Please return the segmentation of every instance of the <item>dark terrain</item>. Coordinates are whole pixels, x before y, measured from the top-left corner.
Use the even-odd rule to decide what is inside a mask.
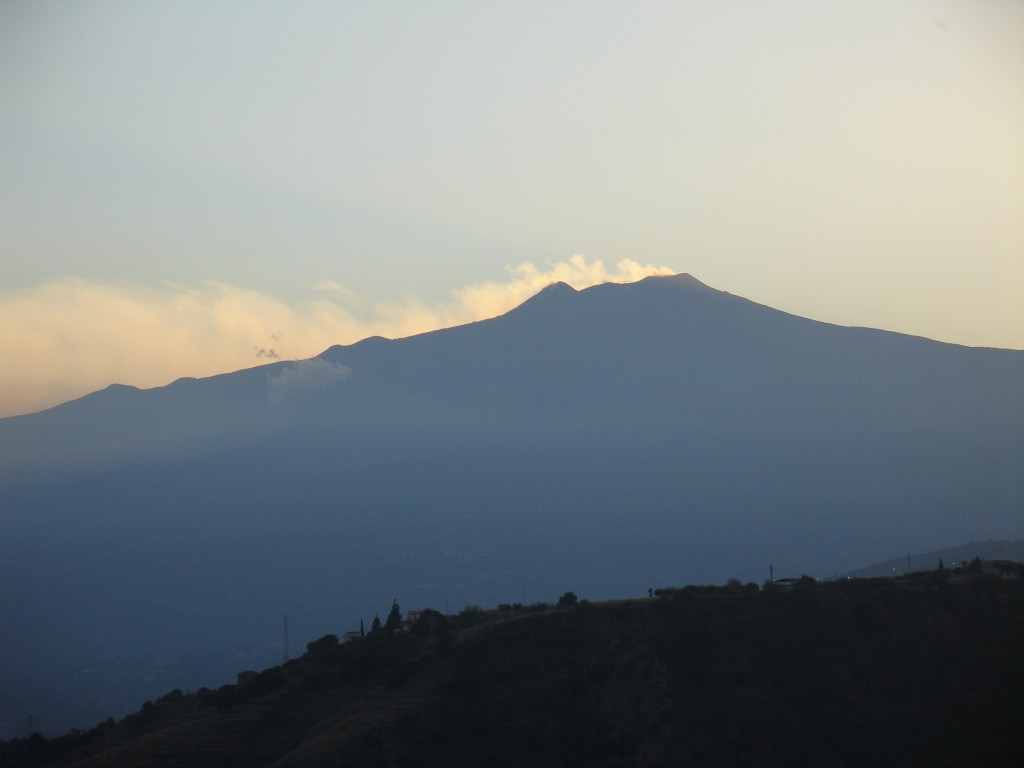
[[[428,611],[405,631],[381,630],[342,646],[330,635],[310,645],[304,657],[266,670],[242,684],[184,694],[176,689],[121,720],[47,741],[39,736],[0,744],[0,764],[7,766],[442,766],[739,765],[780,766],[1019,766],[1024,764],[1024,582],[948,570],[912,574],[898,579],[844,580],[822,584],[806,577],[789,589],[749,584],[660,590],[656,598],[591,604],[567,593],[561,606],[505,606],[492,612],[471,608],[452,618]]]
[[[970,348],[876,330],[840,327],[786,314],[678,275],[576,290],[556,283],[501,317],[402,339],[369,338],[302,361],[282,362],[148,390],[117,385],[43,412],[0,421],[0,739],[40,732],[48,737],[124,714],[164,691],[230,683],[239,668],[261,669],[282,659],[282,616],[290,616],[294,645],[355,627],[394,597],[408,607],[437,609],[551,599],[567,587],[599,600],[643,594],[651,584],[760,581],[774,573],[827,577],[908,552],[918,556],[958,543],[1021,538],[1024,519],[1024,351]],[[929,560],[896,571],[935,566]]]

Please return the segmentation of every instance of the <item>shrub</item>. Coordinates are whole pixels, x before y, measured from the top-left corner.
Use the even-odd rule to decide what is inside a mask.
[[[324,636],[314,641],[307,643],[307,654],[312,655],[323,653],[339,646],[339,638],[333,633]]]

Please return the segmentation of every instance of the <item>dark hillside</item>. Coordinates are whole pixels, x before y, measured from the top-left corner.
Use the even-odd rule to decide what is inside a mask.
[[[320,641],[302,658],[266,671],[240,685],[188,694],[174,691],[120,721],[56,739],[15,740],[0,746],[2,765],[145,766],[403,766],[730,765],[789,766],[1024,765],[1024,649],[1024,584],[976,576],[966,584],[950,584],[940,571],[897,582],[879,579],[818,584],[808,579],[787,591],[741,586],[668,590],[659,598],[558,608],[469,610],[454,618],[428,613],[405,634],[378,633],[339,647],[332,635]]]
[[[38,414],[0,421],[0,739],[25,734],[31,725],[48,737],[128,712],[160,691],[231,681],[238,667],[262,668],[281,658],[280,616],[291,614],[301,643],[357,622],[393,596],[423,607],[497,603],[560,592],[571,577],[573,588],[594,598],[623,597],[655,584],[761,580],[771,563],[778,573],[832,575],[906,551],[934,552],[951,543],[1020,537],[1024,508],[1024,351],[968,348],[883,331],[841,327],[780,312],[677,275],[581,289],[554,285],[501,317],[400,339],[375,338],[329,349],[314,359],[273,364],[149,390],[115,386]]]

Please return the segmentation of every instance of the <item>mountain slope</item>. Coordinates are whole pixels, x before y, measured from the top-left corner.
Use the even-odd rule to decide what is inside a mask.
[[[918,428],[988,428],[1000,423],[1016,431],[1024,418],[1024,354],[1006,350],[964,348],[886,332],[844,328],[798,318],[709,288],[686,274],[670,278],[649,278],[632,285],[602,285],[578,292],[562,284],[552,286],[501,318],[397,340],[370,339],[348,347],[334,347],[305,364],[278,363],[202,380],[187,379],[147,392],[119,385],[39,414],[0,420],[1,481],[39,466],[52,470],[56,460],[117,465],[147,457],[234,444],[292,426],[304,430],[326,415],[414,431],[430,409],[442,409],[477,420],[482,416],[542,419],[581,413],[588,418],[662,423],[666,416],[679,420],[672,427],[708,426],[718,432],[732,427],[746,434],[783,430]],[[306,401],[294,409],[296,393]]]
[[[1024,539],[1016,541],[992,541],[972,542],[925,553],[909,553],[905,556],[871,564],[851,571],[842,576],[856,578],[889,577],[913,571],[920,571],[935,567],[941,561],[948,563],[950,567],[963,565],[977,558],[984,560],[1008,560],[1016,562],[1024,562]]]
[[[234,671],[224,658],[246,658],[256,667],[280,656],[282,614],[305,639],[371,616],[373,606],[394,597],[418,607],[511,602],[570,586],[597,597],[644,593],[652,584],[764,579],[771,564],[777,575],[829,575],[903,551],[933,551],[958,541],[1019,538],[1024,509],[1024,351],[967,348],[880,331],[840,327],[793,316],[719,291],[683,275],[578,291],[556,284],[499,318],[397,340],[374,338],[330,349],[312,360],[270,365],[145,391],[116,386],[39,414],[0,420],[0,606],[12,629],[0,639],[0,712],[13,713],[10,728],[32,713],[43,729],[92,723],[152,697],[151,688],[207,685]],[[113,647],[131,668],[122,676],[109,674]]]

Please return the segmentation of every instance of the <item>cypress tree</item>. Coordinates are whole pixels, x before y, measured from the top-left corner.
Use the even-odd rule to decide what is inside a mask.
[[[393,604],[391,608],[384,626],[386,630],[392,634],[400,629],[402,621],[400,608],[396,600],[393,600]]]

